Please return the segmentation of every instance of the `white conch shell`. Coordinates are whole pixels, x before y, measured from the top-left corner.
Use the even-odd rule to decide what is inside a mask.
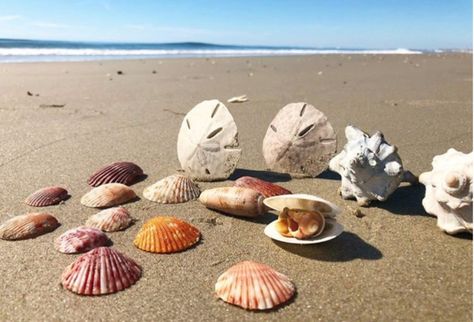
[[[348,141],[341,152],[332,159],[329,164],[330,169],[340,174],[342,179],[340,192],[344,199],[356,198],[358,204],[362,206],[368,206],[372,200],[384,201],[399,186],[400,182],[405,181],[416,182],[416,177],[409,172],[403,170],[402,162],[397,152],[396,146],[390,145],[384,138],[382,132],[377,132],[371,136],[357,128],[349,125],[345,130],[345,134]]]
[[[241,149],[239,149],[238,134],[237,127],[232,116],[224,104],[215,99],[201,102],[197,105],[185,116],[178,136],[177,147],[178,158],[184,171],[195,180],[204,181],[225,180],[232,174],[241,156]]]
[[[429,213],[438,217],[437,224],[441,229],[449,234],[454,234],[467,231],[472,233],[473,199],[473,153],[466,154],[450,148],[445,154],[439,155],[434,157],[432,162],[433,170],[420,174],[420,182],[426,186],[426,190],[425,197],[422,202],[425,210]]]

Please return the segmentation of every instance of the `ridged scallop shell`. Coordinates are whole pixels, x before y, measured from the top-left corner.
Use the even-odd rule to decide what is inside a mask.
[[[69,254],[76,253],[83,253],[97,247],[106,246],[109,241],[108,237],[100,230],[95,228],[83,227],[78,227],[69,230],[65,232],[56,239],[54,245],[56,250],[60,252]]]
[[[88,207],[93,207],[97,208],[106,207],[110,207],[118,205],[123,204],[137,197],[135,193],[132,189],[125,185],[117,183],[111,183],[107,184],[104,184],[93,189],[86,194],[81,198],[81,204]]]
[[[113,208],[105,209],[96,214],[91,216],[86,222],[86,226],[92,227],[108,232],[113,232],[125,229],[133,223],[133,219],[125,208],[121,207],[115,207]]]
[[[291,194],[292,192],[280,186],[267,181],[252,177],[248,176],[243,176],[238,179],[234,182],[234,186],[248,188],[252,189],[260,193],[265,197],[270,197],[280,195]]]
[[[256,191],[248,188],[238,187],[219,187],[221,188],[208,189],[202,192],[198,200],[208,208],[220,211],[228,214],[247,217],[255,217],[264,214],[266,209],[263,203],[264,197],[263,195]]]
[[[143,176],[143,170],[137,165],[131,162],[116,162],[105,166],[101,168],[92,174],[88,180],[88,184],[94,187],[109,183],[121,183],[126,185],[130,185],[134,183],[139,177]]]
[[[135,283],[141,276],[141,268],[135,261],[130,258],[111,248],[105,247],[98,247],[79,257],[65,269],[62,275],[62,286],[72,292],[82,295],[101,295],[113,293],[126,289]]]
[[[59,223],[55,217],[47,213],[28,213],[28,214],[17,216],[10,219],[0,226],[0,238],[7,240],[14,240],[32,238],[55,230],[59,225]]]
[[[26,198],[25,203],[28,205],[36,207],[42,207],[46,206],[55,205],[66,199],[69,193],[64,188],[56,186],[52,186],[50,187],[46,187],[38,190],[33,193]]]
[[[290,300],[295,295],[295,286],[288,277],[283,274],[264,264],[257,263],[252,261],[243,261],[231,267],[219,277],[215,286],[215,291],[218,297],[228,303],[250,310],[265,310],[274,308]]]
[[[189,178],[182,175],[176,174],[167,177],[144,189],[143,196],[148,200],[160,203],[168,204],[181,203],[198,198],[200,193],[199,187]]]
[[[197,228],[186,222],[170,216],[157,216],[147,221],[143,226],[137,235],[134,241],[134,245],[138,248],[145,251],[157,253],[172,253],[182,251],[192,246],[198,242],[200,238],[200,232]]]

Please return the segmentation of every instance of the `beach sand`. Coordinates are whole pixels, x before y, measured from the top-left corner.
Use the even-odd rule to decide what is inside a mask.
[[[345,143],[344,126],[353,124],[371,133],[381,129],[389,142],[397,145],[405,167],[416,174],[430,170],[432,158],[452,147],[464,152],[472,151],[472,56],[467,54],[433,54],[429,55],[326,55],[293,57],[185,59],[7,64],[0,65],[0,221],[28,212],[47,209],[63,223],[56,231],[34,239],[14,242],[0,241],[0,320],[71,321],[85,320],[142,321],[174,320],[215,321],[220,320],[339,321],[467,321],[472,319],[472,235],[448,236],[438,229],[435,218],[426,214],[421,204],[424,186],[402,186],[384,203],[377,202],[363,211],[366,217],[356,218],[348,209],[357,207],[355,201],[343,201],[336,192],[340,184],[338,175],[328,171],[314,179],[289,180],[287,176],[266,172],[261,150],[261,144],[269,123],[280,108],[291,102],[306,101],[325,113],[337,132],[339,151]],[[143,277],[131,288],[113,295],[98,297],[80,297],[60,287],[61,272],[78,256],[58,253],[52,246],[53,240],[66,230],[82,224],[97,210],[81,206],[79,200],[89,189],[85,181],[94,170],[113,161],[126,160],[138,163],[149,176],[132,187],[141,196],[144,187],[180,169],[176,153],[176,140],[184,114],[201,100],[217,98],[225,103],[235,118],[243,154],[232,180],[243,175],[252,175],[276,182],[295,192],[315,194],[332,201],[345,210],[338,220],[346,229],[342,235],[327,243],[302,247],[273,242],[263,234],[264,226],[276,218],[270,213],[254,221],[227,216],[208,210],[197,201],[176,205],[161,205],[142,199],[126,206],[138,222],[123,232],[109,233],[115,248],[136,260],[143,267]],[[225,303],[214,296],[214,285],[219,275],[232,265],[243,260],[255,260],[269,265],[290,277],[297,287],[297,295],[291,303],[271,312],[249,312]],[[158,214],[173,215],[190,221],[202,231],[203,238],[199,245],[185,252],[169,255],[149,254],[134,248],[132,240],[145,220]],[[22,202],[30,193],[44,186],[60,184],[73,196],[62,205],[37,210]],[[227,98],[247,93],[249,101],[242,104],[227,104]],[[200,183],[202,189],[231,184],[227,182]],[[66,104],[61,108],[39,107],[42,104]]]

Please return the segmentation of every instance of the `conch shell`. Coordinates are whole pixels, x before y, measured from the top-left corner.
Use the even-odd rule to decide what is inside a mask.
[[[323,215],[316,211],[310,211],[299,209],[290,209],[285,207],[279,216],[276,226],[277,231],[282,235],[286,237],[294,237],[298,239],[305,239],[315,237],[321,234],[325,226],[325,219]]]

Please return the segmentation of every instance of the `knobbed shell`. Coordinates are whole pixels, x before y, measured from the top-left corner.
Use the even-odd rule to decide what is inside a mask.
[[[241,156],[241,149],[239,149],[238,134],[237,127],[232,116],[224,104],[215,99],[201,102],[197,105],[185,116],[178,135],[177,148],[178,158],[182,168],[192,178],[199,181],[206,181],[225,180],[232,174]]]
[[[133,219],[125,208],[121,207],[115,207],[113,208],[105,209],[96,214],[89,217],[85,224],[87,226],[96,228],[106,232],[113,232],[123,230],[129,227],[133,223]]]
[[[97,208],[106,207],[110,207],[126,203],[136,198],[137,197],[135,193],[132,189],[125,185],[117,183],[111,183],[107,184],[104,184],[93,189],[84,195],[81,199],[81,204],[88,207],[93,207]]]
[[[157,216],[147,221],[143,226],[137,235],[134,241],[134,245],[138,248],[145,251],[157,253],[170,253],[179,252],[187,249],[196,244],[200,239],[200,231],[192,225],[182,220],[169,216]]]
[[[113,293],[123,290],[134,284],[141,276],[141,268],[135,261],[130,258],[111,248],[105,247],[98,247],[80,256],[64,270],[61,278],[61,282],[64,288],[79,295],[101,295]]]
[[[67,190],[61,187],[55,186],[47,187],[38,190],[33,193],[26,198],[25,203],[28,205],[36,207],[41,207],[59,204],[59,203],[67,198],[68,194]]]
[[[130,162],[116,162],[105,166],[101,168],[92,174],[88,180],[88,184],[94,187],[109,183],[119,183],[127,185],[130,185],[136,182],[139,178],[143,176],[143,170],[139,166],[134,163]]]
[[[297,209],[289,209],[285,207],[280,214],[276,224],[276,228],[280,234],[286,237],[294,237],[298,239],[306,239],[318,236],[323,232],[325,225],[325,219],[323,215],[316,211],[312,211]]]
[[[46,213],[28,213],[28,214],[17,216],[8,220],[0,226],[0,238],[6,240],[15,240],[31,238],[53,231],[59,226],[59,223],[53,215]]]
[[[268,167],[273,170],[281,172],[286,172],[295,177],[308,176],[315,177],[326,169],[329,161],[335,153],[337,148],[336,135],[331,125],[324,114],[311,105],[306,103],[291,103],[282,108],[271,122],[263,141],[263,156]]]
[[[143,192],[143,196],[148,200],[160,203],[168,204],[181,203],[198,198],[200,193],[199,187],[189,178],[185,176],[177,174],[174,174],[163,179],[150,186],[146,187]]]
[[[239,187],[249,188],[258,192],[262,194],[265,198],[274,196],[281,195],[291,194],[292,192],[278,185],[256,178],[248,176],[243,176],[238,179],[234,182],[234,186]]]
[[[108,237],[100,230],[94,228],[84,227],[78,227],[69,230],[64,233],[57,238],[54,245],[56,250],[60,252],[69,254],[76,253],[81,253],[86,252],[94,248],[107,245],[109,241]]]
[[[250,310],[265,310],[274,308],[290,300],[295,295],[295,286],[288,277],[283,274],[276,271],[269,266],[251,261],[243,261],[231,267],[219,277],[215,286],[215,291],[217,296],[226,302]]]
[[[264,214],[266,209],[263,203],[264,197],[263,195],[256,191],[248,188],[236,187],[220,187],[206,190],[202,192],[198,200],[208,208],[220,211],[227,214],[248,217],[255,217]]]

